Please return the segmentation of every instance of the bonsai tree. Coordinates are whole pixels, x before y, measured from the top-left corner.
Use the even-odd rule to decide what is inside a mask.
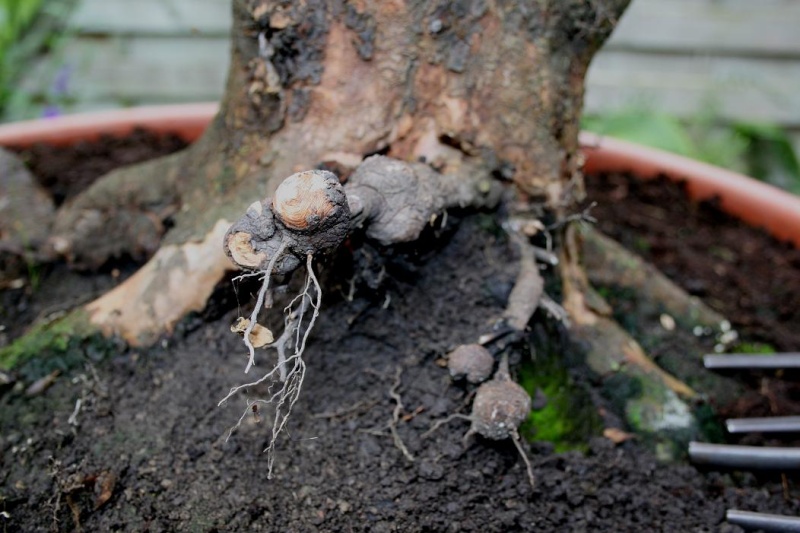
[[[44,249],[79,267],[95,267],[122,253],[150,260],[121,285],[75,312],[60,325],[77,335],[95,331],[120,336],[133,346],[150,344],[191,311],[201,310],[217,282],[236,264],[264,280],[254,312],[237,326],[253,358],[253,346],[274,342],[285,348],[287,339],[275,340],[257,324],[258,311],[268,296],[269,280],[307,264],[308,282],[287,318],[287,331],[305,333],[293,348],[302,352],[310,325],[319,311],[321,290],[312,269],[313,256],[335,247],[350,230],[364,231],[367,238],[385,244],[414,240],[428,220],[450,205],[495,205],[501,188],[510,212],[507,228],[522,257],[520,274],[504,317],[512,328],[523,329],[540,303],[558,315],[560,307],[543,295],[536,255],[552,263],[563,284],[563,302],[574,337],[588,341],[589,362],[598,373],[614,373],[622,363],[659,399],[625,407],[639,414],[631,420],[644,432],[660,428],[665,416],[680,427],[694,425],[684,400],[695,395],[691,388],[659,369],[611,318],[589,285],[581,265],[581,236],[572,221],[584,218],[577,207],[584,194],[578,138],[585,74],[593,56],[610,34],[629,0],[394,2],[233,0],[232,50],[227,86],[219,113],[201,139],[180,153],[110,173],[55,213]],[[305,369],[288,365],[284,352],[275,371],[286,385],[280,403],[290,409]],[[554,248],[544,251],[531,249],[527,236],[547,230]],[[333,174],[305,170],[332,167],[348,178],[343,188]],[[556,222],[547,227],[540,221],[545,215]],[[278,191],[284,178],[294,177]]]

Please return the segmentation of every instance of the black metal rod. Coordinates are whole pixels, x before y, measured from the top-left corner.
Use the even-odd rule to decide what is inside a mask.
[[[800,353],[778,353],[776,354],[708,354],[704,355],[704,364],[706,368],[713,369],[767,369],[800,368]]]
[[[800,448],[768,447],[711,444],[695,442],[689,442],[689,455],[693,463],[740,469],[796,470],[800,468]]]
[[[768,533],[796,533],[800,532],[800,517],[795,517],[754,512],[735,510],[728,510],[726,514],[726,519],[730,524],[737,525],[745,529],[757,529],[762,530]]]
[[[785,416],[781,417],[749,418],[730,419],[726,420],[726,426],[729,433],[737,433],[760,432],[764,433],[783,432],[800,432],[800,416]]]

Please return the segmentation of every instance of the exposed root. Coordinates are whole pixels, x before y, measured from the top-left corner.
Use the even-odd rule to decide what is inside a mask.
[[[124,282],[99,298],[86,305],[85,309],[89,313],[91,325],[98,328],[106,335],[120,335],[131,345],[145,345],[153,343],[164,330],[171,331],[172,327],[189,312],[203,309],[216,284],[232,266],[220,249],[219,244],[231,223],[221,218],[200,242],[188,242],[181,245],[163,245],[150,261]]]
[[[53,230],[44,251],[65,257],[73,265],[85,268],[97,268],[109,259],[128,253],[137,260],[149,257],[158,249],[166,228],[163,221],[177,211],[180,202],[182,178],[190,173],[188,162],[193,160],[186,155],[198,150],[190,150],[113,171],[97,181],[84,192],[65,204],[56,214]]]
[[[404,409],[401,397],[397,391],[401,383],[402,368],[397,366],[395,380],[393,385],[389,392],[390,397],[395,401],[395,407],[392,414],[392,418],[389,424],[389,428],[395,445],[409,461],[414,462],[415,458],[410,452],[399,435],[397,428],[397,424]]]
[[[546,311],[551,317],[568,327],[570,326],[569,314],[563,306],[558,303],[545,293],[543,293],[539,303],[540,307]]]
[[[229,431],[225,441],[239,428],[247,415],[259,406],[272,406],[274,410],[271,439],[264,451],[267,455],[268,479],[272,476],[277,438],[285,428],[292,410],[299,396],[305,376],[306,366],[302,357],[310,333],[317,319],[321,305],[322,291],[313,269],[313,256],[309,253],[306,259],[307,277],[304,289],[287,307],[286,327],[280,338],[269,347],[275,347],[278,352],[278,360],[275,366],[257,380],[231,388],[228,394],[217,405],[222,405],[241,390],[255,387],[263,383],[269,383],[268,397],[253,400],[247,399],[245,409],[235,425]],[[309,307],[313,310],[311,318],[305,323]],[[286,350],[294,347],[294,353],[286,358]],[[276,383],[281,383],[279,390],[271,392]],[[266,279],[261,292],[265,294]],[[257,309],[264,303],[261,297]],[[249,362],[248,369],[252,366]]]
[[[539,305],[543,292],[544,283],[540,273],[533,248],[525,237],[510,229],[506,232],[520,251],[520,269],[503,315],[508,324],[518,331],[523,331],[526,327],[536,309]]]
[[[266,294],[270,284],[271,275],[277,260],[284,252],[287,246],[287,241],[282,241],[277,251],[271,259],[264,274],[262,286],[259,292],[256,304],[250,316],[249,323],[244,333],[244,342],[248,349],[249,353],[248,363],[244,372],[248,374],[254,363],[255,355],[255,350],[251,340],[250,335],[256,324],[258,315],[264,304]]]
[[[472,420],[470,416],[460,413],[455,413],[450,415],[443,419],[441,419],[436,422],[424,433],[421,436],[422,439],[426,439],[444,425],[447,424],[456,419],[470,421]]]
[[[522,446],[521,439],[518,431],[515,427],[511,433],[512,440],[524,463],[526,467],[528,479],[532,489],[535,489],[535,479],[532,466],[529,459]]]
[[[664,429],[693,432],[697,431],[697,425],[687,402],[696,398],[696,392],[686,384],[663,370],[650,359],[640,345],[617,323],[610,317],[610,307],[593,291],[579,262],[579,237],[576,226],[572,225],[566,228],[561,260],[564,290],[564,305],[569,313],[573,324],[571,331],[573,338],[583,343],[588,348],[586,361],[590,368],[600,376],[609,377],[619,374],[628,380],[634,380],[642,390],[642,394],[626,399],[625,412],[628,424],[638,432],[660,435]]]
[[[593,229],[581,232],[584,239],[584,263],[589,280],[594,284],[600,286],[625,288],[635,292],[640,302],[655,310],[662,310],[668,313],[681,324],[689,328],[699,325],[720,331],[723,323],[728,322],[720,314],[710,308],[697,298],[693,297],[669,279],[656,268],[612,239]]]
[[[357,430],[362,433],[383,437],[387,436],[385,430],[388,429],[394,444],[410,462],[414,462],[415,458],[410,452],[404,443],[397,430],[398,422],[406,419],[402,416],[404,409],[402,399],[398,391],[401,384],[402,367],[398,366],[395,373],[395,379],[393,384],[389,391],[389,396],[395,403],[395,408],[393,409],[392,416],[385,426],[376,428],[362,429]],[[366,368],[365,372],[371,373],[381,377],[387,377],[371,368]]]

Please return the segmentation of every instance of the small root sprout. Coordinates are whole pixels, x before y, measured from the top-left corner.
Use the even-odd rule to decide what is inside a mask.
[[[250,338],[250,335],[256,323],[258,315],[263,306],[266,294],[269,287],[272,272],[277,261],[286,249],[288,242],[282,241],[279,248],[270,261],[264,274],[262,286],[259,292],[256,304],[250,316],[249,323],[244,332],[244,341],[249,351],[249,357],[247,365],[244,372],[248,374],[255,361],[255,349]]]
[[[268,479],[272,476],[277,438],[285,428],[292,410],[299,397],[306,371],[306,366],[302,357],[306,346],[307,340],[319,314],[322,296],[322,290],[313,269],[313,254],[307,254],[306,261],[307,275],[303,290],[285,308],[286,315],[284,331],[276,341],[267,347],[276,349],[278,356],[275,366],[256,380],[231,388],[229,392],[217,405],[221,406],[240,391],[253,388],[264,383],[268,383],[267,397],[253,400],[247,399],[244,411],[234,426],[229,431],[225,441],[241,426],[248,413],[253,412],[253,408],[271,406],[274,410],[271,439],[264,451],[267,455]],[[249,338],[250,331],[256,322],[257,315],[263,305],[274,265],[287,246],[283,243],[264,272],[264,279],[255,308],[250,317],[250,324],[244,335],[245,343],[249,349],[250,355],[245,373],[255,364],[254,348]],[[311,314],[310,320],[307,315],[310,308]],[[278,390],[273,392],[274,388],[279,386]]]

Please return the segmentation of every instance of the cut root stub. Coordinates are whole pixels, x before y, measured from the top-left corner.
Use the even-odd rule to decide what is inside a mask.
[[[477,390],[472,410],[472,426],[471,431],[493,440],[503,440],[512,437],[531,411],[531,400],[529,395],[520,385],[509,379],[499,379],[495,378],[483,384]]]
[[[460,345],[448,355],[448,368],[451,376],[455,379],[465,378],[468,382],[476,384],[484,381],[490,377],[494,364],[494,358],[488,350],[479,344]]]
[[[276,191],[274,198],[253,203],[244,215],[231,226],[224,239],[224,250],[229,259],[240,268],[248,270],[265,270],[282,248],[288,251],[274,262],[273,274],[285,275],[299,267],[303,258],[310,254],[324,253],[339,246],[347,235],[350,225],[350,211],[344,190],[335,175],[329,172],[316,170],[294,174],[283,181]]]

